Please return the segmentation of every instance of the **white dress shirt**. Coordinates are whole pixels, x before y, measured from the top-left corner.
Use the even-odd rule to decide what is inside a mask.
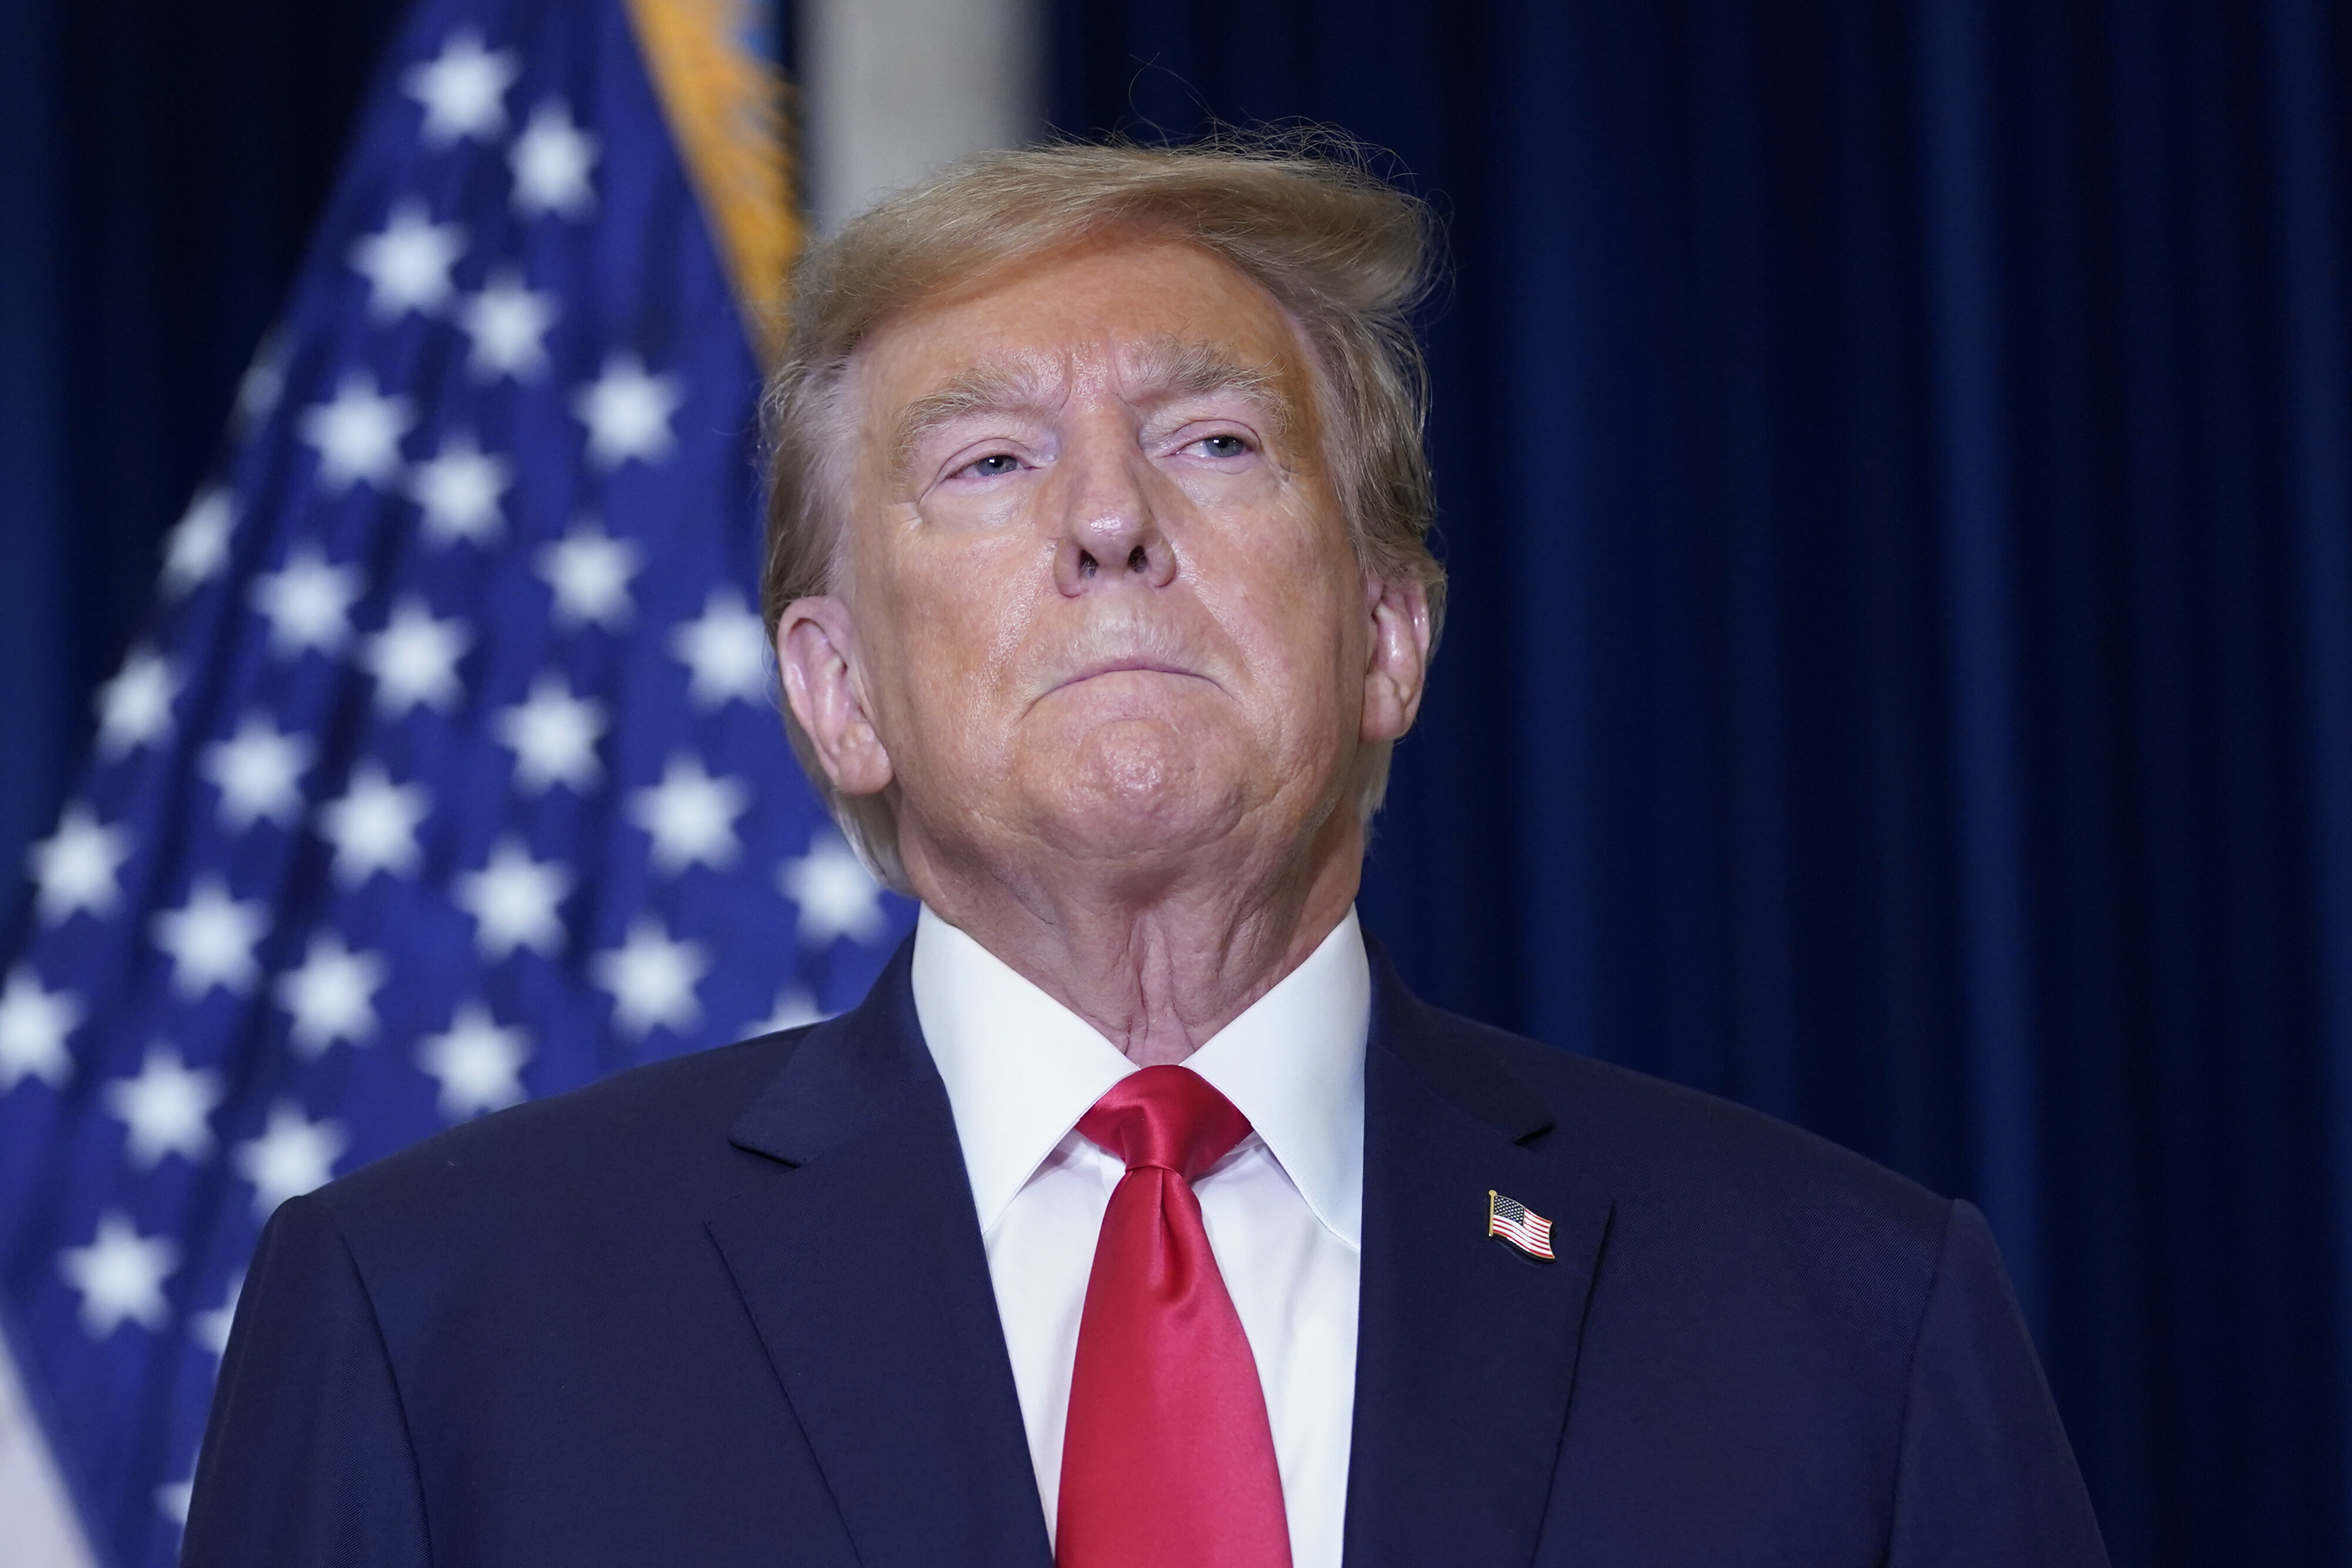
[[[1270,1419],[1296,1568],[1339,1568],[1353,1403],[1360,1273],[1364,1061],[1370,1009],[1370,968],[1353,910],[1305,962],[1185,1061],[1247,1117],[1255,1131],[1194,1184],[1210,1242],[1255,1357]],[[927,908],[919,914],[911,977],[919,1022],[947,1087],[970,1179],[1048,1530],[1055,1528],[1064,1430],[1084,1300],[1100,1225],[1124,1165],[1075,1131],[1076,1121],[1135,1065],[1083,1020]]]

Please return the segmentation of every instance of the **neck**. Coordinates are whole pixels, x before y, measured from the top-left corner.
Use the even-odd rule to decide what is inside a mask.
[[[1342,807],[1312,844],[1251,874],[1248,855],[1218,857],[1216,866],[1156,876],[1083,863],[989,863],[977,857],[947,857],[919,836],[900,840],[908,875],[924,904],[1085,1020],[1140,1067],[1181,1062],[1306,960],[1347,914],[1359,883],[1364,837],[1353,809]]]

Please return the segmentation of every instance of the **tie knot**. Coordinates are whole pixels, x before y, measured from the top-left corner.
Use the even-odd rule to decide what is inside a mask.
[[[1217,1163],[1252,1131],[1249,1121],[1225,1097],[1191,1068],[1164,1064],[1143,1068],[1120,1080],[1077,1121],[1078,1131],[1094,1143],[1122,1159],[1130,1171],[1143,1166],[1168,1169],[1190,1183]]]

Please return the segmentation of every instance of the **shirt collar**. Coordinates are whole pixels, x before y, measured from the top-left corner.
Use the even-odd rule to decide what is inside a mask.
[[[918,1019],[949,1095],[982,1232],[992,1231],[1017,1193],[1100,1096],[1135,1068],[1103,1035],[926,906],[919,915],[911,978]],[[1370,965],[1353,909],[1307,959],[1184,1062],[1239,1108],[1325,1227],[1351,1248],[1360,1245],[1365,1043],[1370,1021]]]

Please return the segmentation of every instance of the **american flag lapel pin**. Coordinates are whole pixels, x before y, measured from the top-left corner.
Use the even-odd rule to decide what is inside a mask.
[[[1552,1225],[1549,1220],[1531,1211],[1515,1200],[1490,1189],[1486,1237],[1502,1240],[1533,1260],[1545,1264],[1557,1261],[1550,1239]]]

